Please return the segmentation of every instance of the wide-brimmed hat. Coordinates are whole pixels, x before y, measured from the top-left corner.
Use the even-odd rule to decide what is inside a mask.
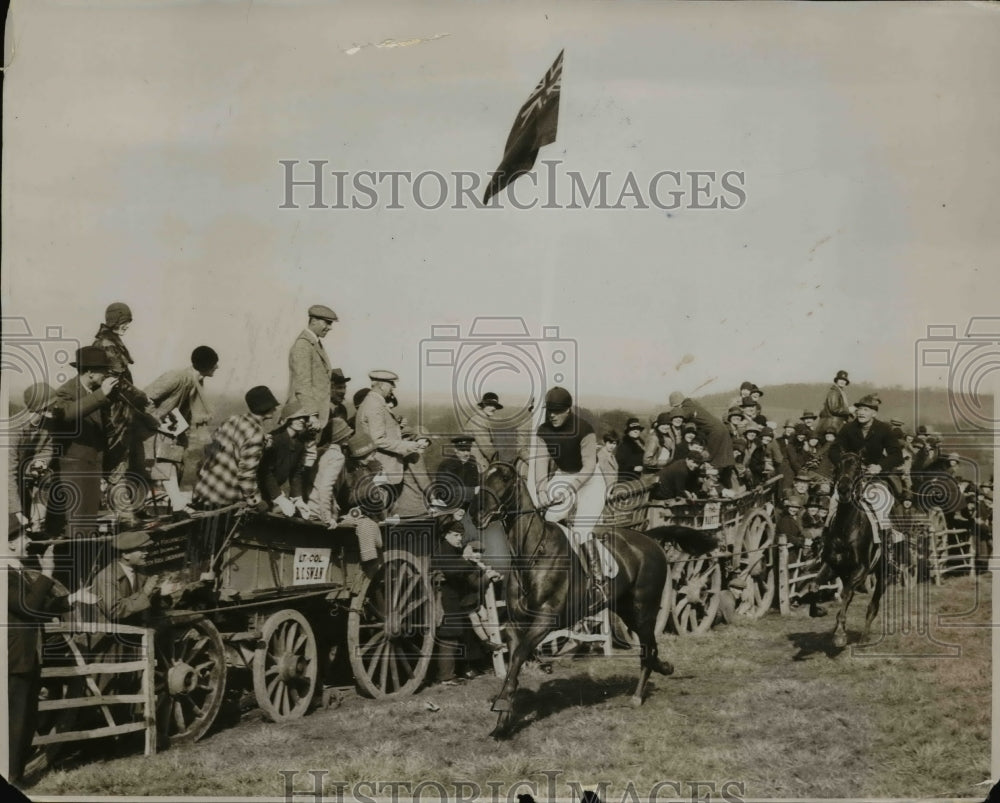
[[[763,427],[760,431],[760,437],[774,437],[774,430],[770,427]]]
[[[281,414],[281,422],[285,423],[297,418],[308,418],[313,415],[317,414],[315,410],[307,409],[301,401],[297,399],[291,399],[285,406]]]
[[[258,415],[262,415],[270,412],[277,408],[279,404],[270,389],[266,386],[255,386],[245,393],[245,401],[250,412]]]
[[[77,350],[75,360],[69,364],[76,368],[80,372],[91,370],[107,370],[113,367],[104,348],[97,346],[84,346]]]
[[[348,383],[352,378],[345,376],[341,368],[340,367],[331,369],[330,380],[332,385]]]
[[[626,432],[633,429],[637,429],[641,430],[645,428],[638,417],[630,417],[627,421],[625,428]],[[664,423],[669,423],[669,418],[668,420]]]
[[[807,482],[807,483],[811,482],[811,478],[809,475],[799,472],[794,478],[793,482]]]
[[[44,382],[40,382],[34,384],[25,390],[23,397],[24,403],[28,410],[32,412],[42,412],[50,408],[55,403],[55,391],[51,386]]]
[[[726,419],[731,418],[734,416],[742,417],[743,415],[741,407],[737,405],[729,408],[727,412]]]
[[[800,420],[804,420],[810,418],[814,419],[818,418],[817,414],[809,410],[805,410],[800,417]]]
[[[491,392],[485,392],[483,395],[477,406],[481,408],[488,406],[493,406],[496,410],[500,410],[504,409],[502,404],[500,402],[498,394]]]
[[[875,394],[869,394],[864,396],[856,402],[855,407],[866,407],[873,410],[878,411],[882,400]]]
[[[848,372],[843,370],[839,370],[836,375],[834,379],[834,384],[839,380],[843,379],[848,386],[850,382],[848,376]]]
[[[143,531],[127,531],[117,535],[115,539],[115,549],[120,552],[130,552],[151,545],[153,542],[148,533]]]
[[[761,396],[765,395],[763,390],[757,386],[755,384],[751,389],[751,394],[756,393],[760,396]]]

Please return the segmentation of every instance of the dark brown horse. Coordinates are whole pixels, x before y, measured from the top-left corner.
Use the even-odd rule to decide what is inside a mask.
[[[549,632],[570,627],[586,615],[594,613],[592,603],[588,608],[588,585],[583,566],[560,526],[544,519],[544,511],[535,507],[515,466],[496,462],[488,468],[470,512],[477,527],[483,528],[491,521],[500,520],[504,525],[514,562],[506,580],[506,601],[512,627],[511,659],[503,686],[491,709],[499,714],[494,737],[507,736],[513,723],[513,701],[521,668]],[[642,705],[645,686],[652,671],[669,676],[674,667],[659,658],[654,630],[669,567],[663,549],[649,537],[633,530],[597,528],[595,533],[609,549],[620,567],[617,576],[608,581],[608,604],[638,637],[641,647],[639,680],[632,698],[633,705]]]
[[[861,643],[868,642],[872,623],[878,612],[885,581],[885,551],[880,549],[874,536],[872,523],[863,506],[863,499],[869,495],[890,494],[888,487],[865,474],[861,455],[846,452],[840,460],[836,484],[837,506],[833,519],[824,529],[823,565],[818,575],[810,585],[811,613],[819,615],[815,601],[816,589],[836,577],[840,579],[843,587],[841,602],[833,632],[833,645],[841,649],[847,645],[846,619],[847,612],[856,591],[863,587],[869,573],[874,571],[876,582],[870,597]]]

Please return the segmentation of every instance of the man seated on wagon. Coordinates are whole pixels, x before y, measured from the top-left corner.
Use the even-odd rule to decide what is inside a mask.
[[[451,439],[452,447],[452,454],[443,458],[439,464],[434,483],[438,497],[448,506],[467,510],[473,500],[480,481],[479,465],[473,457],[473,446],[474,438],[470,435],[461,435]]]
[[[158,574],[148,575],[145,570],[148,547],[153,543],[148,533],[140,531],[118,533],[114,542],[116,557],[97,574],[91,586],[97,601],[97,610],[104,621],[142,626],[148,625],[153,612],[159,608],[164,587]],[[167,593],[173,589],[173,585],[168,583],[165,588]]]
[[[368,572],[376,565],[383,545],[378,523],[384,520],[390,503],[391,495],[387,488],[388,482],[379,460],[375,458],[376,447],[371,438],[362,433],[355,433],[348,441],[343,483],[338,488],[338,504],[341,510],[349,511],[339,524],[355,528],[363,568]]]
[[[267,386],[257,386],[250,389],[244,397],[249,412],[232,416],[214,431],[211,442],[205,449],[205,456],[199,468],[197,481],[192,496],[191,508],[203,511],[216,509],[240,502],[263,510],[268,507],[261,497],[258,482],[258,470],[265,443],[266,434],[265,427],[279,404]]]
[[[431,438],[420,428],[411,435],[405,435],[404,440],[414,442],[418,447],[417,451],[408,455],[402,459],[403,467],[402,479],[398,496],[392,506],[391,514],[403,518],[423,517],[430,514],[433,509],[444,507],[443,502],[437,496],[432,477],[424,459],[424,455],[431,445]]]
[[[283,411],[280,426],[270,433],[269,440],[263,451],[258,471],[260,485],[263,499],[271,505],[272,512],[291,517],[297,513],[304,518],[310,518],[309,506],[304,501],[304,478],[307,442],[314,437],[312,426],[318,420],[315,411],[305,409],[300,401],[294,399],[288,403]]]
[[[691,452],[682,459],[674,461],[663,468],[660,472],[657,485],[653,486],[652,493],[653,498],[664,500],[692,500],[698,498],[700,467],[706,462],[704,456],[698,452]]]

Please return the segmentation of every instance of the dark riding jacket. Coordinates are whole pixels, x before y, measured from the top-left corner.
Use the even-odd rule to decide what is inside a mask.
[[[839,465],[843,453],[856,453],[860,455],[865,465],[878,464],[884,472],[890,472],[902,465],[903,461],[902,450],[890,424],[873,418],[866,438],[861,425],[856,419],[845,424],[838,430],[837,437],[830,449],[829,456],[834,465]]]

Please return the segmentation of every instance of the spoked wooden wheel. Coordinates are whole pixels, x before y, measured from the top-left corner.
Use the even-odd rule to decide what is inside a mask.
[[[308,621],[300,612],[292,609],[282,609],[273,614],[266,620],[262,630],[261,646],[256,650],[252,664],[254,694],[259,706],[271,720],[276,721],[301,717],[307,712],[316,688],[318,672],[318,651],[316,638]]]
[[[433,651],[436,622],[434,592],[429,573],[421,562],[408,551],[392,550],[385,553],[382,567],[376,575],[365,580],[358,595],[353,599],[348,618],[348,652],[355,679],[361,690],[372,697],[413,694],[424,681]]]
[[[721,568],[718,560],[713,555],[689,559],[673,566],[673,605],[670,618],[677,634],[695,634],[707,632],[712,626],[718,613],[722,583]]]
[[[729,589],[737,596],[736,614],[754,619],[762,617],[772,606],[776,590],[776,575],[774,567],[774,525],[763,509],[754,509],[747,516],[737,554],[733,558],[734,573],[729,583]]]
[[[182,625],[175,625],[158,634],[156,640],[155,686],[157,721],[161,737],[171,744],[194,742],[203,736],[212,725],[223,701],[227,669],[223,641],[212,621],[203,619]]]

